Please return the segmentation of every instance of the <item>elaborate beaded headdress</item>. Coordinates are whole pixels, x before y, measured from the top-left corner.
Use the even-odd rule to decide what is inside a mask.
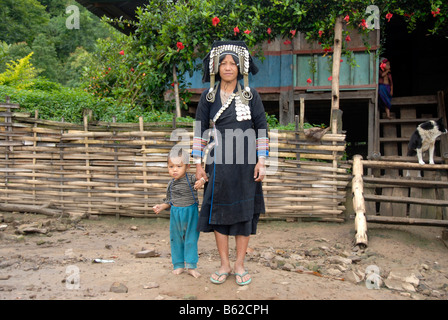
[[[217,89],[217,84],[215,87],[215,82],[220,80],[218,71],[219,69],[219,59],[221,55],[230,52],[234,53],[238,57],[239,63],[239,75],[238,79],[244,78],[244,90],[240,92],[241,98],[247,102],[252,99],[252,94],[249,87],[249,73],[255,74],[259,71],[254,63],[247,47],[243,41],[215,41],[212,46],[211,50],[204,59],[203,62],[204,71],[203,82],[210,82],[210,88],[206,98],[210,102],[214,102]]]

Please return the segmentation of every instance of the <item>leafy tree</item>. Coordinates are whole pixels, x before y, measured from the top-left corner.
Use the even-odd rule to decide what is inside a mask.
[[[49,79],[58,80],[60,76],[60,64],[57,58],[56,48],[54,43],[43,34],[39,34],[35,39],[32,44],[32,48],[34,53],[34,63],[35,67],[41,71],[39,75]]]
[[[0,75],[0,85],[10,85],[19,86],[24,83],[35,78],[37,75],[36,69],[32,65],[30,61],[31,57],[33,53],[28,54],[30,55],[16,61],[11,61],[10,63],[6,63],[7,67],[6,71]]]
[[[336,20],[343,17],[347,29],[344,34],[343,49],[347,47],[346,42],[350,41],[350,32],[356,31],[366,35],[372,27],[372,22],[378,22],[381,29],[394,17],[401,16],[407,21],[409,30],[413,31],[420,20],[429,22],[431,26],[429,32],[446,35],[448,2],[440,0],[399,0],[383,1],[361,0],[250,0],[245,1],[223,0],[182,0],[176,1],[150,0],[147,6],[137,10],[137,22],[116,20],[117,26],[123,26],[128,23],[134,23],[136,28],[135,37],[136,47],[148,53],[148,60],[154,65],[162,83],[168,84],[173,81],[173,66],[181,75],[201,68],[200,60],[206,54],[214,40],[243,39],[254,51],[259,43],[281,37],[286,44],[290,43],[298,31],[303,32],[309,41],[318,41],[324,50],[331,54],[334,41],[334,28]],[[374,10],[368,10],[369,6],[373,6]]]
[[[36,35],[40,32],[41,26],[47,24],[49,20],[49,16],[44,7],[36,0],[0,0],[0,41],[4,41],[10,44],[24,41],[31,43]]]

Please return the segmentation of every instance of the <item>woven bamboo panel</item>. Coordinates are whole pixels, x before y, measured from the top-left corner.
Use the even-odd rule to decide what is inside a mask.
[[[80,125],[38,119],[22,114],[5,111],[6,116],[0,124],[0,202],[7,204],[16,204],[42,206],[47,205],[59,209],[64,213],[81,213],[93,215],[110,215],[136,217],[156,217],[151,208],[164,199],[169,178],[165,160],[169,150],[181,140],[172,138],[173,124],[152,124],[144,123],[130,124],[108,123],[85,123]],[[271,147],[270,158],[267,165],[269,174],[263,182],[267,213],[262,217],[286,219],[307,218],[322,220],[342,221],[347,185],[351,177],[340,160],[345,150],[345,136],[341,134],[327,134],[319,141],[310,141],[300,132],[270,130]],[[184,123],[180,132],[191,141],[192,126]]]

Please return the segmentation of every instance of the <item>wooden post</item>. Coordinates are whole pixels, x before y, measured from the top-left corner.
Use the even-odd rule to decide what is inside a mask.
[[[61,210],[61,214],[64,215],[65,211],[65,207],[64,194],[65,193],[64,186],[65,182],[64,181],[65,174],[63,173],[65,172],[64,167],[64,148],[61,143],[59,147],[59,158],[60,164],[59,168],[60,172],[59,179],[60,179],[59,186],[60,184],[59,193],[60,193],[59,200],[60,205],[59,206]],[[64,133],[64,129],[62,128],[61,127],[60,134],[61,139]],[[65,120],[63,116],[61,119],[62,124]]]
[[[353,207],[356,215],[355,218],[355,228],[356,232],[355,239],[355,245],[367,246],[368,241],[367,234],[367,228],[365,203],[363,195],[363,181],[362,177],[363,173],[362,156],[356,154],[353,158],[353,178],[352,183],[353,203]]]
[[[147,175],[147,164],[146,151],[146,143],[145,141],[146,139],[142,133],[141,139],[142,147],[142,156],[143,180],[143,184],[146,186],[148,184]],[[148,206],[148,190],[145,186],[144,191],[144,212],[146,215],[149,211]],[[139,128],[141,133],[145,132],[144,131],[144,128],[143,117],[139,117]]]
[[[302,96],[300,99],[300,115],[299,130],[302,131],[304,130],[304,122],[305,104],[304,99]]]
[[[36,130],[32,130],[34,131],[33,136],[33,160],[32,165],[33,163],[32,175],[33,173],[32,179],[33,183],[32,188],[33,200],[33,204],[36,204],[36,186],[35,182],[36,178],[36,173],[35,169],[36,167],[36,163],[37,159],[36,158],[37,138],[37,132]],[[38,110],[35,110],[35,120],[39,119],[38,118],[39,113]],[[36,128],[37,126],[37,122],[36,122],[33,127]]]
[[[116,145],[113,149],[114,158],[114,162],[115,180],[115,192],[117,195],[120,193],[119,190],[119,184],[118,182],[120,177],[119,176],[119,167],[118,162],[119,164],[118,155],[119,151]],[[116,212],[115,213],[116,218],[119,219],[120,217],[120,208],[119,204],[118,204],[120,200],[119,196],[118,196],[114,198],[116,203],[115,208]],[[116,116],[113,116],[113,122],[115,125],[116,121]],[[113,133],[113,135],[117,135],[115,130],[111,133]]]
[[[180,103],[179,92],[179,85],[177,75],[176,66],[173,66],[173,74],[174,88],[175,96],[176,114],[175,112],[176,117],[180,117],[181,115]]]
[[[86,135],[86,137],[84,137],[84,146],[86,150],[85,152],[86,158],[85,162],[86,170],[86,176],[88,195],[87,193],[88,201],[88,213],[90,214],[92,210],[92,204],[91,200],[92,196],[91,190],[92,188],[90,183],[91,181],[90,160],[90,154],[89,152],[90,146],[88,142],[89,139]],[[88,118],[85,114],[83,120],[84,128],[84,132],[88,133],[89,129],[88,120]]]
[[[332,110],[339,109],[339,96],[340,98],[339,89],[339,83],[340,65],[342,46],[342,23],[343,19],[342,17],[338,17],[335,22],[334,41],[333,57],[332,76],[332,91],[331,106]],[[336,119],[334,119],[332,112],[331,117],[331,121],[330,125],[332,126],[332,133],[336,134],[338,130],[337,125]]]

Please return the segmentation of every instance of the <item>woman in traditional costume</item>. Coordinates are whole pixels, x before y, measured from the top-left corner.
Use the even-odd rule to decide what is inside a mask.
[[[204,82],[210,82],[210,88],[203,93],[197,108],[192,155],[196,164],[196,176],[198,180],[202,178],[207,179],[198,225],[199,232],[214,232],[221,263],[220,269],[210,276],[211,283],[219,284],[225,282],[232,270],[229,258],[229,236],[235,236],[237,254],[233,269],[237,285],[247,285],[253,280],[243,265],[249,241],[250,235],[256,233],[259,216],[265,209],[262,187],[262,181],[265,175],[265,160],[268,155],[268,146],[267,123],[263,104],[258,93],[248,86],[248,73],[256,74],[258,70],[254,63],[244,42],[240,41],[215,41],[211,51],[204,60]],[[238,82],[244,78],[244,87]],[[203,159],[205,163],[205,171],[201,164]]]

